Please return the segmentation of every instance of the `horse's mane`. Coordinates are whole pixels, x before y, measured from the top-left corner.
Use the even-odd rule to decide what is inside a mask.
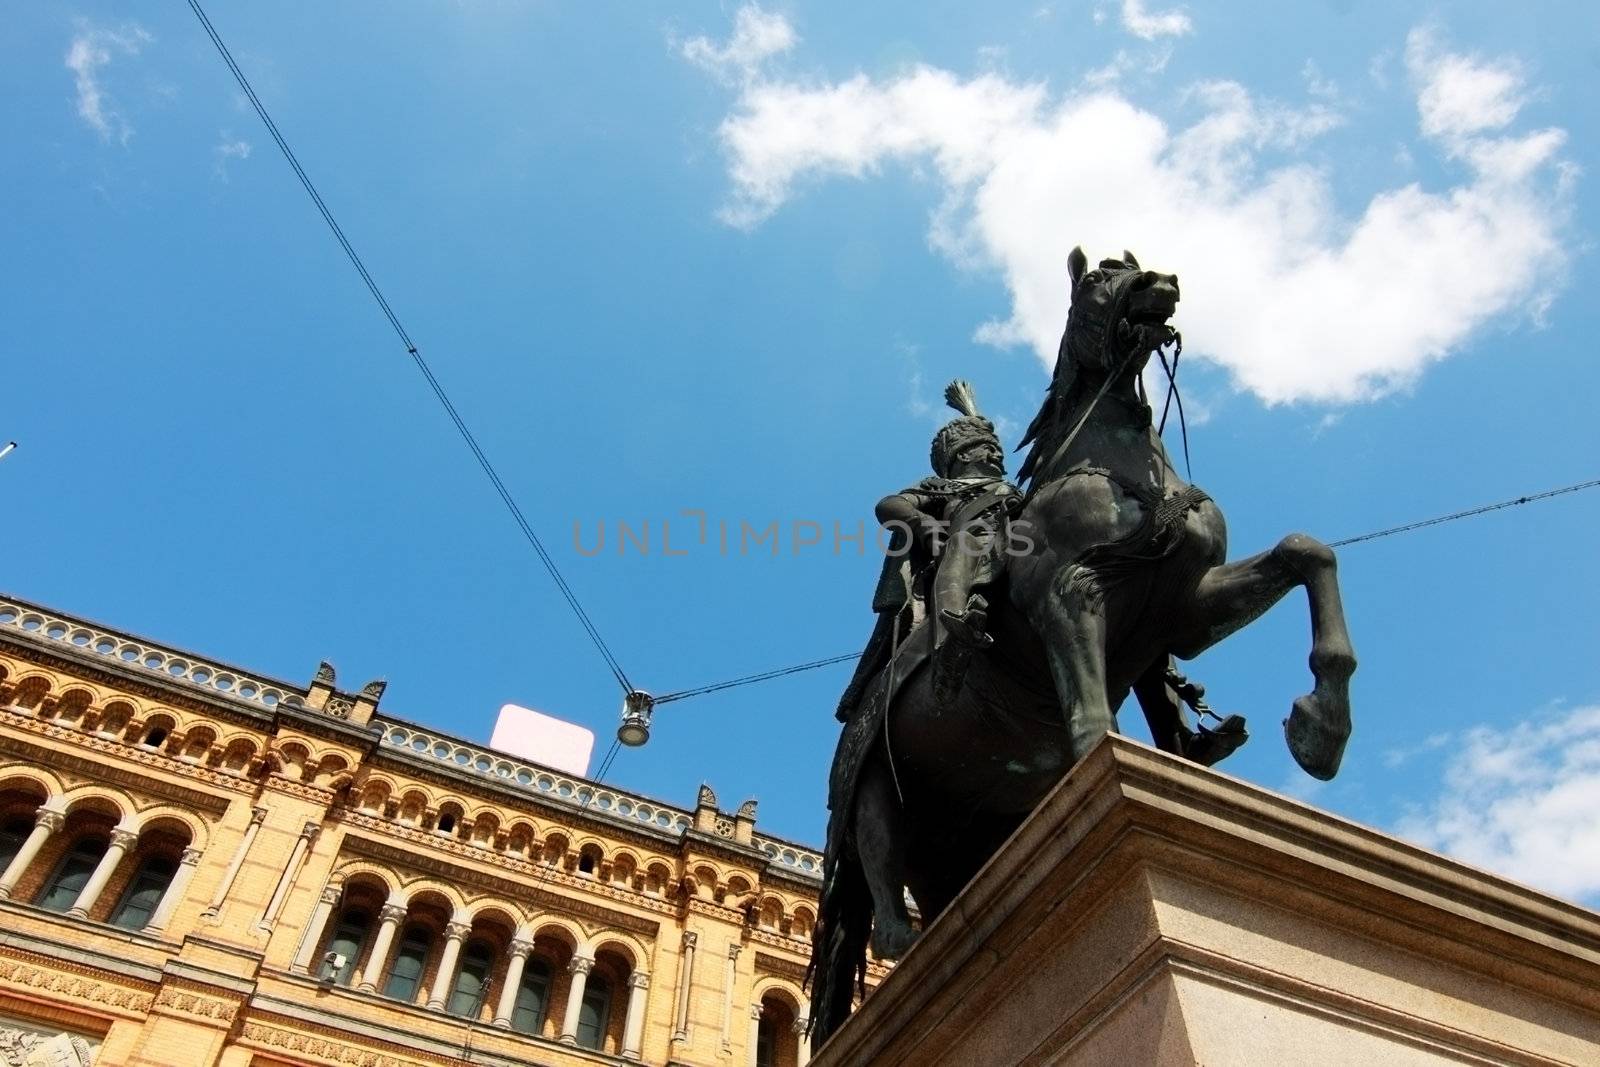
[[[1096,387],[1080,375],[1073,347],[1074,340],[1078,341],[1081,354],[1084,345],[1099,349],[1107,343],[1108,331],[1115,326],[1128,290],[1124,284],[1114,284],[1118,295],[1112,306],[1109,319],[1094,313],[1075,316],[1070,308],[1059,347],[1051,383],[1040,409],[1017,446],[1018,451],[1032,443],[1032,447],[1018,471],[1018,484],[1030,495],[1054,474],[1049,468],[1062,443],[1073,430],[1089,389]],[[1079,283],[1105,285],[1099,274],[1087,275],[1087,263],[1081,247],[1074,249],[1068,261],[1074,308],[1077,304]],[[1122,259],[1104,259],[1099,269],[1117,274],[1140,269],[1132,252],[1124,251]]]
[[[1018,451],[1032,443],[1032,447],[1018,471],[1018,485],[1030,494],[1036,490],[1042,470],[1071,428],[1070,415],[1077,406],[1078,371],[1068,352],[1068,340],[1071,326],[1069,318],[1068,327],[1064,330],[1051,383],[1041,406],[1017,447]]]

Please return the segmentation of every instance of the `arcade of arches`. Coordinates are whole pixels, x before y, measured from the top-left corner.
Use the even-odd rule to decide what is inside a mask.
[[[757,832],[754,801],[725,813],[708,787],[681,809],[528,763],[378,712],[382,683],[346,692],[325,663],[309,686],[291,685],[115,632],[15,598],[0,597],[0,926],[0,1050],[22,1050],[20,1063],[148,1065],[373,1065],[649,1063],[801,1067],[809,1006],[802,983],[815,911],[819,857],[802,846]],[[887,972],[873,960],[869,985]]]

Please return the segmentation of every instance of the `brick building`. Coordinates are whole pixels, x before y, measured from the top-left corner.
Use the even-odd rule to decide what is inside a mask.
[[[566,1065],[616,1063],[797,1067],[805,1062],[803,974],[815,912],[820,856],[804,847],[757,832],[754,801],[727,813],[704,787],[692,809],[676,807],[509,756],[382,713],[380,683],[343,691],[325,665],[305,687],[259,676],[13,598],[0,597],[0,1063],[3,1067],[346,1064],[404,1067],[461,1063]]]

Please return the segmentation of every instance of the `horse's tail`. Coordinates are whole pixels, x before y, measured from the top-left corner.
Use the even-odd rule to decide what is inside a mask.
[[[872,902],[862,866],[851,839],[846,811],[836,809],[830,817],[823,869],[823,884],[813,936],[813,950],[806,976],[807,985],[813,983],[810,1040],[813,1051],[819,1050],[827,1039],[850,1016],[855,989],[864,990],[868,941],[871,927]]]

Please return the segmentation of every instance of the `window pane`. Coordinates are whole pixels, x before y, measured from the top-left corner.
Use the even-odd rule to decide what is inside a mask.
[[[484,990],[492,964],[492,953],[489,947],[481,942],[472,942],[464,951],[454,986],[447,1007],[449,1014],[461,1016],[475,1016],[481,1009],[484,997]]]
[[[427,932],[414,929],[408,933],[402,942],[391,968],[389,977],[384,989],[384,994],[390,997],[409,1001],[414,999],[419,985],[431,942],[431,937]]]
[[[777,1032],[774,1020],[764,1014],[758,1024],[758,1035],[756,1057],[756,1067],[775,1067],[776,1061]]]
[[[518,993],[512,1018],[512,1029],[521,1033],[538,1034],[545,1020],[550,980],[549,968],[542,961],[530,960],[526,966],[521,986]]]
[[[114,925],[131,930],[141,930],[148,924],[173,877],[177,865],[171,858],[153,857],[147,859],[141,864],[119,904],[114,910],[110,921]]]
[[[65,912],[74,904],[107,849],[107,842],[91,839],[78,841],[59,863],[56,870],[38,898],[38,906],[47,910]]]
[[[20,850],[22,845],[31,832],[32,825],[29,819],[14,819],[0,825],[0,873],[5,869]]]
[[[353,978],[358,959],[364,946],[370,923],[370,915],[360,911],[346,911],[342,917],[324,953],[320,976],[342,985],[348,985]],[[336,969],[332,968],[331,959],[334,955],[343,957],[344,963]]]
[[[576,1037],[577,1045],[591,1049],[600,1049],[608,1018],[610,995],[609,987],[603,979],[591,974],[587,983],[581,1005]]]

